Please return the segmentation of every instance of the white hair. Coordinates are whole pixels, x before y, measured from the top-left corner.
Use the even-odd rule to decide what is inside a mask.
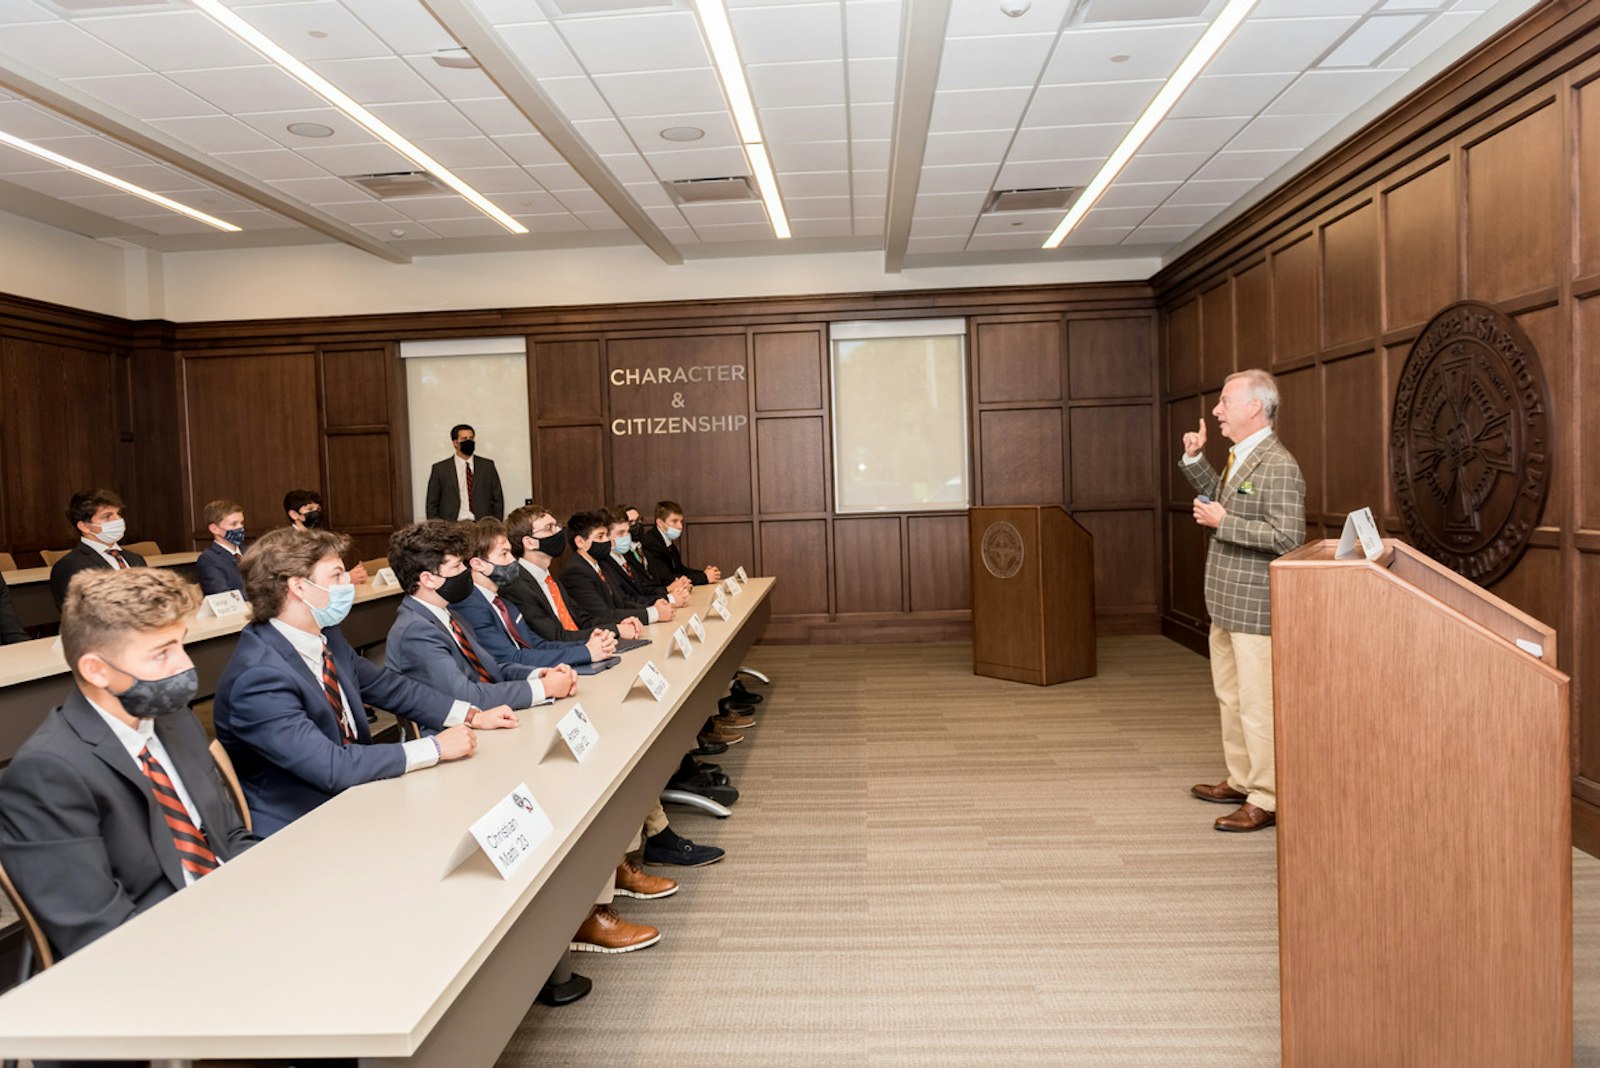
[[[1224,383],[1240,378],[1247,382],[1251,396],[1262,403],[1264,413],[1270,425],[1275,425],[1280,402],[1280,395],[1275,377],[1265,370],[1252,368],[1229,375]]]

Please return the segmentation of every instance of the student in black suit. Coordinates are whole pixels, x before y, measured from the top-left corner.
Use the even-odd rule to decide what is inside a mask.
[[[321,497],[317,491],[308,489],[295,489],[285,495],[283,506],[292,527],[298,530],[319,529],[325,526],[326,515]],[[356,562],[346,569],[353,584],[358,586],[367,584],[370,578],[362,563]]]
[[[208,531],[213,535],[213,543],[200,553],[196,563],[201,592],[207,596],[234,590],[244,595],[244,584],[240,569],[245,536],[243,507],[232,500],[215,500],[205,505],[204,514]]]
[[[566,552],[567,536],[546,507],[537,504],[518,508],[511,513],[506,522],[509,544],[522,573],[502,590],[502,595],[522,611],[525,622],[545,640],[587,643],[595,632],[595,628],[580,628],[573,616],[562,589],[550,571],[553,560]],[[614,653],[616,634],[609,630],[603,630],[607,637],[600,650],[605,658]]]
[[[51,593],[59,609],[64,603],[72,577],[82,571],[94,569],[116,570],[147,567],[143,556],[121,549],[120,542],[127,530],[123,515],[124,503],[116,493],[105,489],[89,489],[74,493],[65,514],[80,536],[80,543],[52,566],[50,577]]]
[[[615,588],[602,570],[602,563],[611,553],[609,527],[606,514],[599,512],[580,512],[570,518],[566,529],[577,551],[577,558],[564,569],[559,581],[570,610],[580,626],[616,626],[623,637],[636,637],[622,631],[661,621],[670,621],[675,613],[672,604],[663,598],[652,603],[630,596]]]
[[[451,429],[452,456],[435,464],[431,470],[425,498],[425,517],[464,521],[487,517],[502,518],[505,513],[503,493],[498,473],[492,460],[475,455],[475,431],[470,425],[459,424]]]
[[[684,564],[679,550],[675,543],[684,530],[684,513],[681,505],[673,501],[661,501],[656,505],[654,526],[644,531],[639,541],[650,571],[657,585],[668,586],[675,580],[686,576],[693,585],[716,584],[722,577],[719,567],[709,566],[698,570]]]
[[[202,727],[187,706],[196,689],[196,669],[182,646],[187,620],[200,601],[196,588],[169,570],[94,570],[81,574],[71,586],[61,616],[61,643],[76,686],[20,749],[0,780],[0,858],[57,954],[69,954],[188,886],[256,843],[224,791]],[[190,947],[171,946],[166,949],[182,956]]]
[[[637,547],[633,533],[634,522],[629,515],[637,516],[638,512],[622,505],[605,514],[609,525],[610,551],[601,562],[603,573],[619,596],[630,598],[635,602],[650,603],[664,599],[674,608],[687,606],[691,582],[687,577],[677,579],[668,587],[655,584]]]
[[[0,644],[12,644],[31,640],[29,635],[19,623],[8,585],[0,575]]]
[[[516,604],[502,594],[505,587],[529,578],[511,552],[504,522],[489,517],[469,524],[472,557],[469,561],[477,596],[462,600],[456,610],[496,660],[543,667],[555,664],[582,665],[606,660],[615,647],[615,638],[606,631],[594,630],[585,642],[546,639],[533,630]]]

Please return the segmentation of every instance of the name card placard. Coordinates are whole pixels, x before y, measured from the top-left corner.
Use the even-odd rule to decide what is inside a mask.
[[[698,640],[702,642],[706,641],[706,632],[703,621],[700,618],[697,613],[692,613],[687,623],[690,632]]]
[[[579,704],[575,703],[557,725],[558,733],[566,744],[576,760],[581,763],[599,740],[598,731]]]
[[[742,565],[736,569],[735,576],[740,584],[743,584],[748,582],[749,577]]]
[[[238,590],[230,590],[206,596],[202,602],[202,606],[197,616],[202,618],[210,616],[218,618],[225,618],[249,613],[249,605]]]
[[[1382,539],[1370,507],[1364,507],[1348,514],[1334,559],[1355,559],[1358,543],[1362,554],[1368,561],[1376,561],[1383,553]]]
[[[470,826],[470,832],[503,878],[514,872],[553,830],[552,823],[535,800],[526,783],[522,783]]]
[[[637,675],[637,680],[643,683],[652,696],[659,702],[664,699],[669,689],[669,683],[658,667],[651,660],[647,660]]]
[[[730,578],[728,582],[729,591],[731,595],[736,596],[742,593],[743,586],[738,580]]]
[[[399,583],[396,575],[392,568],[388,567],[379,568],[378,574],[372,579],[372,585],[379,587],[398,587]]]
[[[680,626],[673,633],[673,641],[676,648],[685,659],[691,658],[692,648],[684,626]]]
[[[725,600],[719,596],[712,601],[711,610],[721,617],[725,621],[731,620],[731,613]]]

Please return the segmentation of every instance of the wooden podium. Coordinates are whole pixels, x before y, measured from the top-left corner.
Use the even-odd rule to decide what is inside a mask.
[[[978,507],[969,511],[974,663],[974,674],[1041,685],[1048,685],[1096,675],[1096,650],[1093,542],[1092,536],[1059,506]]]
[[[1556,669],[1555,632],[1405,544],[1387,540],[1379,561],[1335,561],[1335,541],[1307,544],[1271,564],[1276,735],[1282,1062],[1286,1067],[1571,1065],[1573,1056],[1571,855],[1568,677]]]

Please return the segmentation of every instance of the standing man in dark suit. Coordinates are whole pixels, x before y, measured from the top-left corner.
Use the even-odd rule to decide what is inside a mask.
[[[426,495],[425,518],[468,521],[484,517],[503,518],[505,513],[503,493],[498,473],[492,460],[475,456],[475,431],[470,425],[460,424],[451,429],[451,440],[455,450],[452,456],[435,464],[431,470]]]
[[[1235,443],[1220,477],[1202,455],[1207,435],[1204,420],[1184,436],[1184,456],[1179,467],[1198,495],[1193,504],[1194,521],[1211,532],[1205,571],[1205,595],[1210,616],[1210,659],[1214,689],[1220,708],[1227,777],[1221,784],[1198,784],[1190,791],[1202,800],[1239,806],[1235,812],[1214,821],[1218,831],[1249,832],[1273,825],[1276,810],[1271,622],[1270,562],[1305,541],[1305,485],[1296,461],[1274,433],[1280,394],[1273,375],[1253,368],[1227,377],[1213,413],[1224,436]]]
[[[681,577],[687,576],[693,585],[714,584],[721,581],[722,576],[719,568],[713,566],[697,569],[686,566],[675,543],[684,530],[684,510],[676,501],[661,501],[656,505],[654,526],[646,529],[640,538],[640,544],[651,575],[657,585],[668,586]]]
[[[76,686],[20,749],[0,780],[0,859],[57,954],[69,955],[238,856],[256,841],[225,794],[202,727],[187,706],[196,689],[196,671],[182,645],[188,618],[200,602],[196,589],[170,570],[94,570],[81,575],[68,592],[61,619],[61,643]],[[188,948],[171,946],[165,948],[181,956]]]
[[[206,505],[204,515],[208,531],[213,535],[213,543],[200,553],[196,565],[201,592],[207,596],[234,590],[244,593],[244,584],[240,569],[245,537],[243,507],[232,500],[215,500]]]
[[[123,501],[116,493],[105,489],[89,489],[74,493],[65,514],[80,536],[80,543],[53,565],[50,576],[51,592],[58,608],[64,603],[72,577],[81,571],[93,569],[116,570],[147,567],[143,556],[121,549],[120,542],[126,532]]]

